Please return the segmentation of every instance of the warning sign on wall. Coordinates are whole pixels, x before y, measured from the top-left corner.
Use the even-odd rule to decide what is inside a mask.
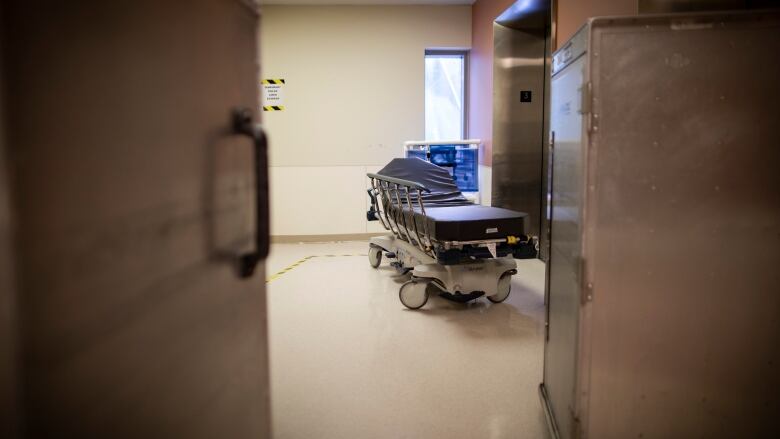
[[[283,111],[285,107],[283,101],[283,88],[285,84],[285,79],[262,79],[262,99],[263,111]]]

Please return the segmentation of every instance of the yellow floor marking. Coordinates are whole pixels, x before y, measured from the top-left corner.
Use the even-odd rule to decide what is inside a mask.
[[[349,257],[360,256],[367,257],[367,254],[329,254],[325,255],[315,255],[307,256],[299,260],[277,272],[266,279],[266,283],[270,283],[280,277],[284,274],[301,265],[311,259],[319,257],[326,257],[330,258],[335,257]]]

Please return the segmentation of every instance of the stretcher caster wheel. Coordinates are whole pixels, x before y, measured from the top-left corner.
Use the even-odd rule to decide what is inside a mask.
[[[509,296],[511,289],[511,281],[512,273],[505,273],[498,279],[498,285],[496,294],[491,296],[487,296],[488,300],[494,303],[500,303],[504,301]]]
[[[418,282],[411,280],[402,285],[399,291],[399,298],[403,305],[412,310],[419,309],[427,303],[428,298],[427,283]]]
[[[368,254],[369,263],[373,268],[377,268],[380,264],[382,259],[382,249],[378,247],[370,246]]]

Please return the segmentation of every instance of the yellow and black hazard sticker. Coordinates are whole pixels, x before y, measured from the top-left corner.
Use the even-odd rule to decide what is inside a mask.
[[[285,80],[283,79],[262,79],[262,107],[264,112],[283,111],[285,110],[283,95]]]
[[[307,256],[299,260],[279,271],[275,273],[266,279],[266,283],[269,283],[273,281],[297,267],[314,258],[321,257],[329,258],[338,257],[345,257],[362,256],[366,258],[367,254],[327,254],[325,255],[315,255]]]

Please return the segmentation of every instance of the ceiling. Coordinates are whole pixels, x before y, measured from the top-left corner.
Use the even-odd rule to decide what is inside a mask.
[[[259,0],[260,5],[352,5],[469,5],[473,4],[475,0]]]

